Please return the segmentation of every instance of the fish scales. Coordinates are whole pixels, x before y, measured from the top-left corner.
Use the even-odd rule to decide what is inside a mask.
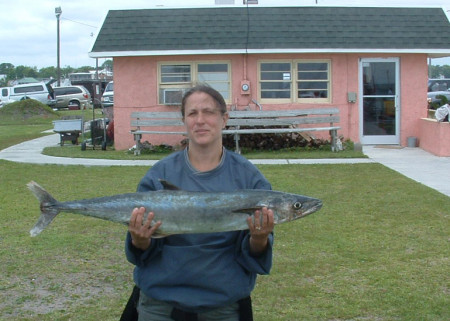
[[[275,191],[263,190],[242,190],[231,192],[195,192],[167,189],[152,192],[123,194],[75,201],[59,202],[35,182],[31,182],[27,185],[41,203],[41,215],[36,224],[30,232],[32,236],[39,234],[53,219],[60,212],[69,212],[93,217],[128,225],[132,210],[137,207],[145,207],[147,213],[151,211],[155,214],[154,220],[163,222],[155,236],[162,237],[174,234],[221,232],[248,229],[247,218],[257,210],[267,206],[274,211],[274,224],[279,224],[297,219],[310,214],[320,209],[323,204],[320,200],[306,196]]]

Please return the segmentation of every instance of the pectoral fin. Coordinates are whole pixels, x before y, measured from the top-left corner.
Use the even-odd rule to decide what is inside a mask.
[[[160,182],[163,186],[164,190],[181,190],[180,188],[169,182],[165,180],[161,179],[159,179]]]
[[[253,215],[257,210],[262,210],[263,206],[258,207],[246,208],[234,210],[233,213],[244,213],[249,215]]]
[[[171,234],[158,234],[156,233],[152,235],[151,238],[158,239],[166,237],[170,235]]]

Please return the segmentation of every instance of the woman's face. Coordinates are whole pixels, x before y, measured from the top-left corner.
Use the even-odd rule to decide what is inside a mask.
[[[195,92],[188,97],[185,104],[185,111],[184,122],[186,126],[190,144],[195,144],[202,147],[218,144],[222,145],[222,130],[225,126],[228,119],[228,113],[222,114],[215,100],[208,94],[201,92]]]

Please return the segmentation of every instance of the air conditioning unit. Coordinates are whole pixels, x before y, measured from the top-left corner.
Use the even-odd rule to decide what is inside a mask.
[[[183,89],[164,89],[163,92],[163,103],[166,105],[181,105],[182,98],[184,93]]]

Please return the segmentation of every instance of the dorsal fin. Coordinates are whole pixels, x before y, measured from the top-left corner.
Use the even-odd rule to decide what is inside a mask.
[[[159,179],[160,183],[162,184],[164,189],[167,190],[179,190],[181,189],[171,183],[165,180],[161,179]]]

